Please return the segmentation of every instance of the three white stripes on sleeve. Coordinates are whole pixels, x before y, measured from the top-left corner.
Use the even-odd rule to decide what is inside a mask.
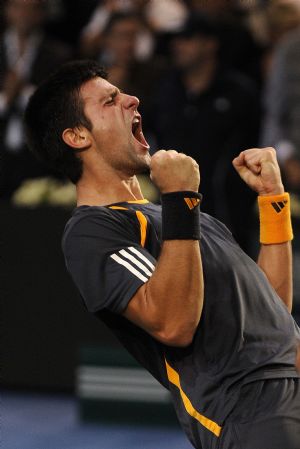
[[[129,247],[121,250],[117,253],[110,255],[110,256],[114,261],[123,266],[127,269],[133,274],[137,277],[144,282],[147,282],[152,275],[155,268],[152,262],[148,260],[146,256],[137,249],[133,247]],[[136,268],[137,266],[141,271]]]

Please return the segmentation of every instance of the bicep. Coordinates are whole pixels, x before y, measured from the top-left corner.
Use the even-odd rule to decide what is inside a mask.
[[[117,245],[112,245],[110,241],[96,240],[84,237],[78,237],[74,246],[67,258],[67,267],[81,295],[88,310],[92,312],[95,312],[105,308],[115,313],[121,314],[126,308],[131,298],[135,295],[139,288],[145,284],[151,277],[155,268],[155,259],[143,248],[138,246],[132,242],[129,247],[127,242],[120,241]]]

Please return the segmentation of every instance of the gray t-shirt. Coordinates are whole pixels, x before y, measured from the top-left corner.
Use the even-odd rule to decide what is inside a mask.
[[[295,369],[296,343],[300,336],[299,328],[257,264],[243,252],[226,227],[211,216],[201,213],[201,237],[200,244],[204,277],[204,304],[201,319],[191,345],[185,348],[177,348],[164,345],[130,322],[121,315],[134,294],[152,275],[161,249],[161,207],[142,200],[142,202],[120,203],[104,207],[81,206],[76,209],[66,226],[63,238],[63,247],[67,268],[79,290],[87,309],[95,314],[107,324],[131,354],[171,392],[178,417],[187,435],[195,447],[201,447],[201,433],[209,432],[218,439],[224,421],[237,402],[241,385],[261,379],[291,377],[299,377]]]

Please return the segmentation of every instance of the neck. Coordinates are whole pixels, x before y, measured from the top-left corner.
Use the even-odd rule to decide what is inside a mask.
[[[135,201],[144,199],[138,180],[135,176],[124,176],[124,174],[116,173],[101,173],[101,180],[97,177],[91,177],[86,171],[76,186],[77,194],[77,206],[85,205],[94,206],[102,206],[119,202]]]

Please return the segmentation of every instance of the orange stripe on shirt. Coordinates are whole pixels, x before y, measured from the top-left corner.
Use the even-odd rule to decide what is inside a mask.
[[[141,237],[140,243],[143,248],[145,246],[147,229],[147,220],[143,213],[140,211],[136,211],[136,215],[139,221],[140,225],[140,239]]]
[[[185,408],[188,414],[198,421],[202,425],[218,437],[219,437],[222,429],[217,423],[211,420],[198,412],[193,406],[191,402],[184,392],[181,387],[179,374],[170,366],[166,360],[165,361],[167,371],[167,375],[170,382],[176,386],[179,390]]]

